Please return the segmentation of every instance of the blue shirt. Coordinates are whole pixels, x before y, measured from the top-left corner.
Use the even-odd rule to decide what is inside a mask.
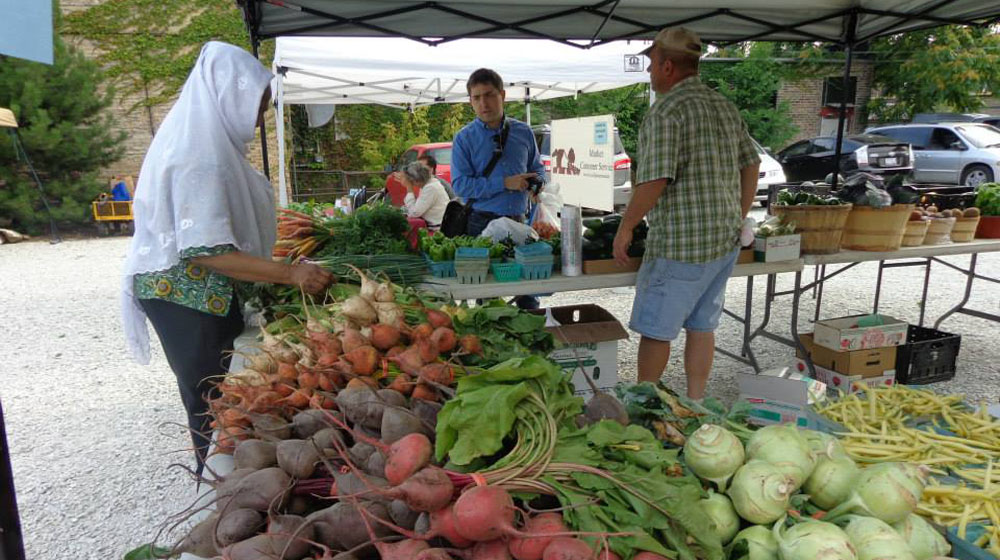
[[[464,199],[474,199],[473,209],[505,216],[522,216],[526,213],[528,196],[527,191],[512,191],[504,188],[504,177],[530,172],[534,172],[543,177],[544,168],[540,161],[537,147],[531,128],[524,123],[505,116],[510,126],[503,153],[489,177],[481,176],[492,157],[495,145],[493,137],[501,134],[502,126],[492,130],[478,118],[468,124],[457,133],[453,141],[451,166],[452,186],[456,195]]]

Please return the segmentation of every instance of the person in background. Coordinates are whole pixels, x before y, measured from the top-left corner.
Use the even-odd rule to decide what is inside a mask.
[[[462,128],[454,138],[452,148],[452,185],[456,195],[472,205],[468,220],[467,235],[478,236],[492,220],[506,217],[522,223],[525,219],[529,197],[529,179],[543,180],[544,172],[533,133],[528,125],[505,115],[504,109],[505,93],[501,77],[493,70],[481,68],[472,73],[467,82],[467,91],[477,118]],[[529,295],[514,299],[518,307],[529,309],[538,308],[538,299]],[[487,175],[486,168],[496,152],[500,156],[494,167]]]
[[[450,183],[441,177],[437,177],[437,161],[434,157],[427,153],[425,153],[418,157],[416,161],[423,163],[429,170],[431,174],[431,182],[438,182],[442,186],[449,197],[449,200],[456,198]]]
[[[636,177],[638,186],[626,210],[614,242],[614,258],[624,265],[636,225],[649,213],[649,230],[643,264],[638,274],[630,327],[641,335],[638,356],[638,381],[659,381],[670,358],[671,344],[683,327],[686,332],[684,359],[688,397],[702,399],[714,359],[714,334],[723,308],[726,284],[737,258],[742,223],[754,199],[760,161],[746,126],[735,106],[720,94],[705,86],[698,78],[698,63],[703,51],[699,36],[683,27],[661,29],[650,48],[642,53],[648,56],[651,87],[658,94],[639,130],[639,164]]]
[[[235,338],[245,329],[235,284],[239,281],[295,285],[310,293],[320,293],[332,282],[332,274],[315,265],[278,263],[270,258],[277,233],[273,188],[263,175],[252,168],[245,154],[269,102],[271,73],[245,50],[219,41],[205,44],[178,98],[155,135],[143,163],[133,205],[135,232],[126,257],[121,295],[123,326],[131,355],[142,365],[150,362],[150,346],[146,320],[153,325],[178,384],[192,436],[199,474],[210,442],[207,400],[217,394],[213,379],[227,372]]]
[[[478,236],[492,220],[505,216],[523,223],[528,205],[528,178],[542,178],[544,171],[532,131],[527,124],[504,115],[505,93],[501,77],[493,70],[482,68],[472,73],[467,82],[467,91],[477,118],[459,131],[454,138],[452,149],[452,184],[456,195],[469,201],[472,205],[468,223],[468,235]],[[488,177],[483,174],[495,151],[502,154]],[[503,135],[504,127],[509,130]]]
[[[112,200],[117,201],[128,201],[132,198],[127,187],[127,185],[123,177],[118,176],[113,187],[111,192]]]
[[[433,179],[430,169],[422,162],[416,161],[405,166],[399,173],[399,179],[406,190],[404,201],[404,208],[409,218],[419,218],[425,221],[429,230],[436,231],[440,228],[441,222],[450,199],[441,183]],[[413,194],[419,188],[419,195]]]

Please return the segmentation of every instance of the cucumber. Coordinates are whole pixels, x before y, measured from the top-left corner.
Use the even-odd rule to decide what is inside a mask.
[[[600,236],[599,230],[590,228],[584,229],[583,235],[584,239],[594,239]]]
[[[597,231],[601,230],[603,222],[600,218],[589,218],[582,221],[583,228],[586,228]]]
[[[622,220],[622,216],[617,214],[613,214],[606,216],[602,219],[603,223],[603,229],[612,228],[617,229],[620,224]]]

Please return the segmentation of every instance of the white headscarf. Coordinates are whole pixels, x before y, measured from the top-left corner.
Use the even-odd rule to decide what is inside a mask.
[[[136,361],[146,365],[150,360],[149,337],[145,315],[132,290],[135,274],[167,270],[179,263],[181,250],[232,244],[240,251],[270,259],[276,233],[275,212],[272,187],[263,175],[251,167],[246,158],[249,142],[253,139],[260,103],[273,75],[257,60],[241,48],[221,42],[209,42],[204,47],[176,102],[155,135],[141,168],[133,206],[135,231],[125,264],[122,295],[122,318],[129,349]]]

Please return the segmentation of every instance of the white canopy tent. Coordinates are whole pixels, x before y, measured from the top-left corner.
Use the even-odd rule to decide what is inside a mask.
[[[465,84],[470,72],[485,65],[495,70],[503,77],[508,101],[526,101],[530,121],[530,102],[616,88],[648,81],[643,57],[635,55],[646,46],[645,42],[615,42],[588,51],[546,40],[507,41],[492,39],[473,39],[436,46],[430,46],[399,38],[282,37],[277,39],[274,62],[277,79],[275,100],[278,112],[278,131],[280,202],[285,204],[284,106],[290,104],[376,104],[402,109],[407,109],[439,103],[462,103],[468,101]]]

